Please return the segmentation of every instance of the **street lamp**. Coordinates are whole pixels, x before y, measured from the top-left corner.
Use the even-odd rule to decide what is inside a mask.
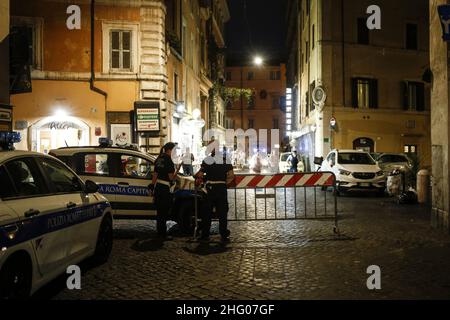
[[[254,59],[254,64],[257,66],[261,66],[263,64],[263,60],[260,56],[256,56]]]

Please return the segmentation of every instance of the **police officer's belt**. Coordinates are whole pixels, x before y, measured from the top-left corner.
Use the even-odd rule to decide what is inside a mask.
[[[207,181],[206,184],[209,185],[207,184],[214,185],[219,185],[223,184],[225,185],[227,184],[226,181]]]
[[[157,185],[158,183],[164,185],[165,185],[169,187],[171,186],[170,182],[163,180],[158,179],[157,181]]]

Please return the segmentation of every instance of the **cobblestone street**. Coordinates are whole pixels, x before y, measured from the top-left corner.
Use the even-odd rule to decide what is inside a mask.
[[[112,255],[108,263],[100,267],[87,269],[82,278],[82,290],[63,290],[54,295],[54,299],[392,299],[448,299],[450,295],[450,237],[430,228],[428,209],[417,206],[399,206],[390,199],[376,198],[344,197],[339,199],[341,237],[333,235],[333,220],[318,221],[310,220],[231,223],[232,241],[225,247],[218,243],[218,235],[214,235],[210,244],[200,244],[192,242],[187,237],[176,237],[171,241],[161,244],[152,239],[155,233],[154,222],[140,221],[117,221],[115,227],[115,241]],[[382,274],[382,290],[374,292],[367,289],[366,284],[367,277],[366,270],[369,265],[380,265]]]

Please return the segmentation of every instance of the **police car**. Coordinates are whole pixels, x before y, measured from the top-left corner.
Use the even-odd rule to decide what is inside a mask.
[[[151,183],[156,157],[142,152],[135,147],[114,147],[109,139],[99,138],[99,146],[79,147],[67,147],[51,150],[50,154],[58,158],[69,166],[84,180],[90,179],[98,184],[100,193],[110,201],[115,219],[156,219],[156,209],[152,195],[148,188]],[[193,212],[192,192],[195,188],[194,178],[179,176],[173,189],[174,193],[174,205],[172,209],[172,216],[168,218],[182,224],[188,223],[189,217]]]
[[[25,151],[14,151],[12,145],[21,138],[16,132],[0,132],[0,280],[0,298],[25,298],[59,275],[66,272],[66,268],[92,256],[96,262],[101,263],[106,261],[112,249],[112,211],[110,205],[104,197],[97,192],[98,188],[94,182],[90,181],[83,182],[75,173],[59,160],[47,155]]]

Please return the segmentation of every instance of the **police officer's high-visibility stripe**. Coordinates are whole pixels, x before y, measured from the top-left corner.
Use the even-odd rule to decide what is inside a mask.
[[[171,187],[170,182],[163,180],[157,179],[157,183],[160,184],[165,185],[170,187],[170,185]]]

